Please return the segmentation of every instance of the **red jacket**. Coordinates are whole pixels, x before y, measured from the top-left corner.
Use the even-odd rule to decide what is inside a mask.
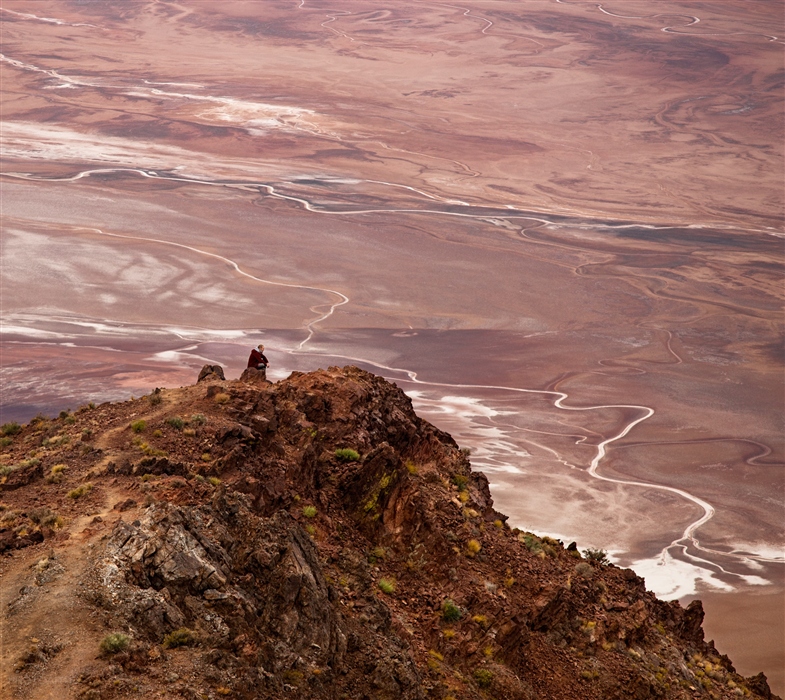
[[[247,367],[252,367],[258,369],[260,364],[264,365],[265,369],[269,362],[266,357],[260,352],[254,348],[251,352],[248,362]]]

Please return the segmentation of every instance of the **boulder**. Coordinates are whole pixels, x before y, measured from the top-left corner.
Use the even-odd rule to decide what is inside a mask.
[[[252,384],[265,384],[269,383],[266,378],[266,370],[259,370],[252,367],[247,367],[240,376],[240,381]]]
[[[214,381],[216,380],[225,381],[225,377],[223,369],[220,365],[212,365],[208,364],[203,366],[198,376],[197,382],[208,381]]]

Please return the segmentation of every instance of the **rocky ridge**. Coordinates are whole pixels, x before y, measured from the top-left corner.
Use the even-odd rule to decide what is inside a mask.
[[[508,527],[505,516],[494,510],[485,475],[471,471],[468,455],[448,435],[417,417],[407,396],[394,385],[355,367],[332,367],[271,384],[251,371],[230,382],[218,370],[205,368],[195,386],[157,391],[129,402],[84,407],[51,420],[39,417],[23,427],[5,426],[0,466],[1,684],[8,697],[132,698],[472,698],[519,699],[772,698],[764,674],[744,679],[702,634],[702,605],[660,602],[634,573],[603,562],[601,555]]]

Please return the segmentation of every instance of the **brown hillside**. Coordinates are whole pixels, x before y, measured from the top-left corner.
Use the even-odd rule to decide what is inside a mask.
[[[300,374],[274,385],[252,378],[225,382],[211,375],[193,386],[156,392],[124,403],[89,406],[53,419],[36,419],[18,432],[6,425],[0,472],[1,684],[4,698],[278,698],[603,699],[771,697],[764,675],[743,679],[703,636],[701,603],[686,608],[657,600],[634,573],[586,557],[559,542],[510,529],[493,507],[485,476],[471,471],[468,458],[448,435],[415,416],[409,398],[394,385],[354,367]]]

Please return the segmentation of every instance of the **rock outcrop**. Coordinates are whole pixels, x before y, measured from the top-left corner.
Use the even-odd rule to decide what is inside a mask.
[[[451,437],[415,416],[410,399],[394,385],[354,367],[293,375],[276,385],[250,377],[238,381],[160,391],[156,396],[79,412],[71,424],[39,421],[26,427],[15,440],[20,452],[42,435],[102,425],[106,436],[85,449],[47,454],[12,482],[14,498],[40,498],[35,492],[62,475],[67,519],[106,508],[79,536],[91,539],[88,572],[79,582],[79,596],[117,643],[105,640],[102,655],[85,667],[67,691],[81,698],[127,697],[346,698],[484,698],[537,700],[772,697],[764,676],[744,679],[702,634],[702,606],[697,601],[685,608],[657,600],[633,572],[583,558],[577,548],[507,527],[505,516],[495,512],[485,476],[474,471]],[[27,528],[40,539],[22,544],[18,533],[26,520],[20,509],[13,537],[0,531],[0,548],[60,547],[62,562],[69,542],[52,529]],[[25,654],[33,660],[17,673],[19,689],[31,666],[51,664],[48,656]],[[73,496],[89,477],[90,489]],[[219,377],[212,369],[199,377]],[[68,466],[55,471],[55,459]]]

